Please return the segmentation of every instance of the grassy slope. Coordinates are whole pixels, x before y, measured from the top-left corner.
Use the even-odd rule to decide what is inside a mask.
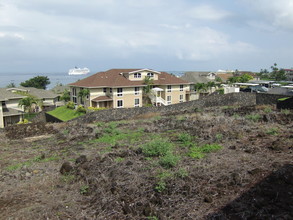
[[[47,113],[63,121],[67,121],[80,116],[83,115],[84,115],[84,113],[76,112],[75,110],[69,109],[65,106],[62,106],[57,108],[52,111],[48,112]]]

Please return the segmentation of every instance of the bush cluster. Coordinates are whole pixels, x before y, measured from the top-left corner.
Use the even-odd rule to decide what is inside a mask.
[[[74,102],[70,101],[66,104],[67,109],[68,108],[71,109],[75,109],[75,105]]]

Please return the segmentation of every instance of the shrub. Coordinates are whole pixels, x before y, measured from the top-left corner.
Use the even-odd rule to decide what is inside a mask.
[[[88,107],[87,109],[91,111],[97,111],[104,110],[107,109],[103,107],[97,108],[99,107]]]
[[[217,90],[219,93],[220,94],[224,94],[224,88],[221,88]]]
[[[252,115],[247,115],[245,118],[252,121],[256,122],[260,120],[261,116],[258,114],[250,114]]]
[[[89,186],[88,185],[84,185],[80,187],[80,193],[83,194],[83,195],[88,193],[89,191]]]
[[[266,107],[264,110],[265,113],[271,113],[272,111],[273,110],[269,107]]]
[[[272,128],[268,129],[266,133],[270,135],[278,135],[278,128]]]
[[[189,147],[193,145],[193,137],[187,133],[182,133],[178,135],[178,141],[182,143],[183,145],[184,146]]]
[[[286,115],[290,114],[290,110],[288,109],[281,109],[281,113],[285,114]]]
[[[31,123],[27,120],[29,119],[25,119],[20,121],[16,124],[26,124]]]
[[[75,109],[75,105],[74,102],[70,101],[66,104],[67,109],[68,108],[71,109]]]
[[[157,138],[147,143],[142,146],[142,151],[144,155],[149,157],[160,156],[164,156],[168,154],[166,153],[172,152],[173,146],[167,139]]]
[[[170,152],[168,153],[164,156],[160,158],[159,163],[162,167],[166,168],[170,168],[175,167],[180,159],[179,157],[175,155]]]
[[[76,112],[81,113],[86,113],[86,109],[81,105],[79,105],[76,110]]]
[[[196,159],[200,159],[204,157],[205,155],[205,154],[217,151],[223,148],[221,147],[223,146],[216,144],[207,144],[200,147],[196,146],[191,147],[189,152],[188,155],[189,156],[192,158]]]

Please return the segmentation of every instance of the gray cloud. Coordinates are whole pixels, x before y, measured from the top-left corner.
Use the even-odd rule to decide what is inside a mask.
[[[247,22],[255,29],[262,24],[253,19],[245,20],[249,12],[244,16],[242,21],[232,20],[241,17],[228,5],[218,6],[209,1],[201,1],[151,0],[142,2],[131,0],[89,0],[85,2],[80,0],[52,0],[48,1],[30,0],[2,0],[0,19],[0,43],[1,47],[0,58],[0,64],[4,68],[38,68],[42,67],[58,71],[65,69],[69,66],[83,64],[93,68],[111,68],[119,64],[125,67],[134,67],[138,66],[165,69],[170,67],[187,69],[196,68],[197,64],[208,69],[212,69],[219,65],[228,65],[232,63],[245,66],[249,61],[244,59],[254,58],[252,66],[257,66],[254,56],[258,56],[263,49],[258,45],[261,37],[255,34],[255,38],[250,37],[253,30],[243,26],[238,28],[237,24]],[[285,24],[281,18],[274,20],[276,26],[284,26]],[[256,10],[263,10],[247,0],[244,5],[253,4]],[[12,58],[17,65],[10,66]],[[275,39],[272,38],[268,45]],[[37,59],[38,65],[34,65]],[[263,23],[268,21],[264,19]]]

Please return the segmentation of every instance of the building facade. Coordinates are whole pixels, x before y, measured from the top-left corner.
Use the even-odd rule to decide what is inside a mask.
[[[71,101],[72,101],[77,105],[84,105],[88,107],[122,108],[142,107],[148,99],[152,104],[157,106],[174,104],[182,102],[189,101],[189,93],[190,83],[175,76],[167,73],[148,69],[112,69],[104,72],[100,72],[86,78],[70,84]],[[84,98],[79,96],[81,90],[88,89],[90,94]]]

